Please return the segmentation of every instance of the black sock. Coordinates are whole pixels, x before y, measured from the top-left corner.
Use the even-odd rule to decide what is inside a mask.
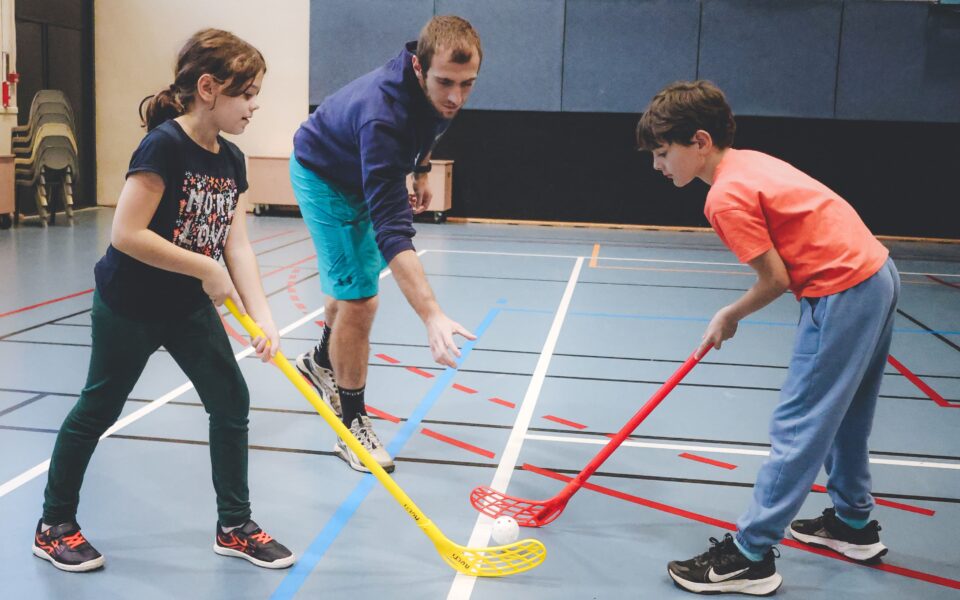
[[[338,386],[342,409],[342,422],[349,428],[354,420],[360,415],[367,415],[365,407],[364,395],[365,387],[357,389],[346,389]]]
[[[331,329],[328,324],[325,323],[321,337],[313,352],[313,361],[322,367],[332,370],[332,367],[329,355],[330,338],[331,334]]]

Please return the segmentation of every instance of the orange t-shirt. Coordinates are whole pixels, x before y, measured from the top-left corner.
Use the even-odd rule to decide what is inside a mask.
[[[797,297],[821,297],[849,289],[875,274],[886,261],[889,252],[870,232],[851,205],[826,186],[782,160],[757,151],[729,149],[715,170],[713,183],[707,195],[704,212],[712,226],[727,247],[745,264],[774,247],[785,264],[790,280],[790,288]]]

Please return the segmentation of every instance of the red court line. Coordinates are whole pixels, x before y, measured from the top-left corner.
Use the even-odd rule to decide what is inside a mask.
[[[401,362],[401,361],[388,355],[384,354],[377,354],[374,356],[380,359],[392,364],[397,364]]]
[[[926,516],[935,516],[935,511],[933,510],[916,506],[874,497],[875,504],[925,515]],[[813,492],[824,493],[828,490],[823,486],[815,484],[811,488]]]
[[[92,287],[91,289],[86,290],[58,298],[46,301],[29,306],[24,307],[3,313],[0,313],[0,318],[34,309],[51,304],[76,297],[90,293],[94,291]]]
[[[459,391],[470,394],[476,394],[477,390],[458,384],[453,384],[451,387]]]
[[[244,347],[249,346],[249,342],[230,325],[225,316],[221,314],[220,317],[223,324],[225,330],[228,335],[240,343]]]
[[[512,409],[516,407],[514,403],[507,401],[497,397],[493,397],[488,399],[490,401],[495,403]]]
[[[541,418],[548,420],[580,430],[588,428],[587,426],[580,423],[568,420],[558,417],[551,415],[546,415]]]
[[[939,394],[906,367],[892,355],[888,355],[888,362],[938,405],[945,408],[960,408],[960,404],[954,404],[946,400]]]
[[[382,419],[387,420],[394,423],[400,423],[401,419],[399,417],[378,409],[374,407],[369,404],[366,404],[366,411]]]
[[[953,283],[948,282],[935,276],[927,274],[926,277],[936,282],[956,289],[960,289],[960,285]]]
[[[272,275],[301,264],[308,261],[316,258],[316,253],[305,258],[288,265],[283,266],[275,269],[265,274],[261,274],[261,279],[268,277]]]
[[[703,463],[730,470],[737,469],[736,465],[703,457],[685,452],[680,454],[679,457],[692,460]]]
[[[422,370],[416,367],[406,367],[407,370],[414,373],[427,378],[432,378],[435,376],[428,372]]]
[[[438,440],[461,448],[470,452],[492,459],[496,456],[494,453],[489,451],[438,433],[426,428],[422,428],[421,433]]]
[[[250,244],[255,244],[266,240],[271,239],[285,235],[290,234],[296,230],[287,230],[281,232],[260,238],[250,241]]]
[[[829,558],[943,586],[955,589],[960,589],[960,581],[885,563],[870,565],[863,565],[850,560],[834,552],[805,545],[794,540],[785,538],[780,541],[781,545],[816,554]],[[736,530],[735,524],[643,498],[586,482],[584,487],[593,491],[657,510],[732,531]],[[525,463],[522,468],[562,482],[569,482],[572,478]]]

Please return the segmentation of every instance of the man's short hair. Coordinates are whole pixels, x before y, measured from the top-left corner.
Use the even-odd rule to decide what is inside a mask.
[[[421,30],[418,41],[416,54],[424,75],[429,70],[433,57],[439,48],[452,53],[451,60],[459,64],[464,64],[471,61],[475,52],[482,63],[482,49],[479,36],[470,23],[461,17],[450,15],[433,17]]]
[[[720,148],[730,147],[733,143],[736,127],[731,109],[722,91],[714,84],[703,79],[691,82],[681,81],[669,85],[655,95],[645,110],[638,123],[636,133],[638,149],[651,150],[672,143],[689,146],[696,131],[703,130],[711,135],[714,145]]]

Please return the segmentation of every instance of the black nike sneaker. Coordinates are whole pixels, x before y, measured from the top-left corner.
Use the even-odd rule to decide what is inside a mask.
[[[706,552],[688,560],[669,562],[668,573],[678,587],[691,592],[705,594],[736,593],[760,596],[766,596],[774,594],[782,583],[782,578],[776,571],[774,558],[780,554],[772,547],[760,562],[752,562],[743,555],[735,545],[732,535],[727,533],[721,542],[714,538],[709,538],[712,545]]]
[[[42,519],[38,523],[32,549],[34,554],[38,557],[49,561],[58,569],[71,572],[80,572],[92,570],[102,567],[105,561],[103,556],[86,540],[80,530],[80,526],[73,521],[52,526],[45,532],[41,531]]]
[[[881,527],[875,519],[861,529],[856,529],[848,525],[838,518],[834,508],[826,508],[820,517],[813,519],[792,521],[789,529],[791,536],[798,541],[813,546],[829,549],[855,561],[865,563],[875,563],[889,551],[880,541],[879,534]]]
[[[216,539],[213,549],[215,553],[222,555],[243,558],[260,567],[275,569],[287,568],[295,562],[296,558],[293,553],[266,533],[252,520],[248,520],[243,526],[234,529],[227,533],[223,532],[218,522],[216,532]]]

